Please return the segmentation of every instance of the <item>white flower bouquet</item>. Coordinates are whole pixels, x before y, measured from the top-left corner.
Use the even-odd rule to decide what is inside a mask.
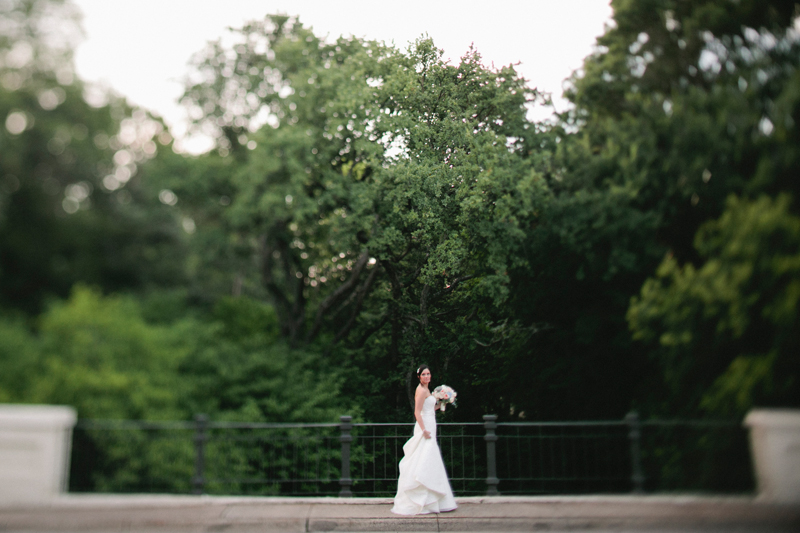
[[[456,399],[457,393],[450,387],[446,385],[440,385],[435,388],[432,394],[437,399],[437,406],[440,411],[445,411],[446,405],[449,404],[456,406]]]

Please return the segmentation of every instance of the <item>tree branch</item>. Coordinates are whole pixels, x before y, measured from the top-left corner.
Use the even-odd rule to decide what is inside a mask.
[[[356,344],[350,347],[353,349],[357,350],[362,348],[367,341],[371,336],[382,328],[390,319],[390,314],[387,313],[374,325],[370,328],[367,329]]]
[[[478,275],[468,275],[463,277],[455,279],[450,285],[441,291],[437,292],[437,293],[432,299],[432,301],[435,301],[455,290],[459,284],[474,278],[478,277]]]
[[[420,314],[422,318],[422,322],[423,328],[428,328],[428,298],[431,288],[429,284],[425,284],[422,290],[420,298]]]
[[[357,299],[350,317],[348,321],[335,337],[333,341],[333,345],[337,343],[347,336],[352,328],[355,324],[358,316],[362,308],[364,299],[369,292],[377,276],[378,269],[377,267],[372,269],[363,286],[357,291],[358,295]]]
[[[275,283],[272,270],[274,265],[272,254],[274,250],[268,243],[266,235],[261,235],[258,239],[258,245],[261,258],[261,275],[263,284],[275,301],[278,312],[284,315],[281,321],[285,323],[288,317],[290,306],[290,302],[277,283]]]
[[[348,292],[352,290],[356,285],[361,272],[369,260],[369,250],[364,250],[352,269],[349,279],[341,285],[321,303],[316,312],[314,323],[306,338],[308,343],[317,335],[320,329],[326,312],[340,299]]]
[[[416,317],[409,315],[404,315],[400,318],[407,320],[415,322],[421,326],[424,326],[423,321],[420,319]]]
[[[390,283],[392,284],[392,290],[393,296],[396,289],[400,290],[398,289],[403,286],[400,281],[396,270],[394,266],[391,262],[385,261],[380,261],[380,264],[384,269],[387,273],[390,279]]]
[[[413,284],[419,276],[424,265],[423,262],[408,279],[409,280],[401,282],[401,287],[407,287]],[[426,254],[426,260],[429,256],[429,254]]]
[[[402,287],[395,268],[390,262],[381,261],[380,264],[388,274],[391,287],[392,300],[389,303],[389,320],[391,320],[391,337],[389,349],[389,358],[392,363],[397,363],[399,359],[399,346],[402,333],[400,326],[400,313],[399,304],[402,294]]]
[[[392,255],[392,261],[396,263],[398,263],[404,259],[408,254],[411,250],[413,245],[413,241],[411,240],[410,239],[405,249],[399,257]]]
[[[287,240],[279,237],[278,242],[279,251],[281,255],[282,264],[287,285],[293,289],[293,297],[290,302],[284,294],[284,299],[286,300],[287,314],[286,326],[290,344],[294,345],[302,330],[305,319],[305,315],[304,274],[301,269],[297,258],[293,256]],[[299,271],[301,276],[297,277]]]

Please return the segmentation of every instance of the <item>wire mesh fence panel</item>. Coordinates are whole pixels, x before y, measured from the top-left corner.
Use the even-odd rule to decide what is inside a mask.
[[[192,439],[193,433],[190,427],[183,428],[174,426],[156,428],[132,425],[78,425],[73,432],[72,456],[70,466],[69,488],[70,492],[164,493],[191,493],[195,454]]]
[[[360,496],[392,496],[396,493],[399,474],[399,462],[404,457],[403,446],[413,434],[413,424],[355,424],[351,449],[351,471],[354,482],[352,489],[354,494]],[[485,493],[486,463],[482,424],[453,424],[437,424],[437,440],[452,487],[456,495],[472,495]]]
[[[276,495],[334,495],[338,493],[341,462],[341,452],[338,427],[254,427],[219,427],[210,429],[205,451],[204,480],[204,492],[211,494]]]
[[[74,433],[70,481],[70,490],[74,492],[177,493],[201,492],[211,494],[268,495],[334,495],[338,493],[341,462],[341,451],[338,428],[335,424],[299,426],[228,424],[207,424],[202,435],[202,461],[198,471],[198,429],[196,423],[168,423],[107,422],[79,424]]]
[[[606,424],[575,423],[569,424],[498,424],[497,459],[498,476],[500,480],[499,491],[504,494],[569,494],[630,492],[630,456],[626,427],[619,423],[611,422]]]
[[[403,455],[403,445],[411,435],[414,427],[410,424],[355,424],[352,433],[354,438],[351,447],[351,474],[354,481],[352,489],[355,496],[393,496],[396,492],[399,473],[399,462]]]
[[[164,493],[193,493],[256,495],[337,495],[349,480],[342,479],[343,441],[348,441],[353,495],[360,496],[393,496],[396,490],[404,443],[413,435],[413,424],[352,424],[352,428],[337,424],[256,424],[209,422],[200,417],[193,422],[81,421],[74,431],[70,479],[71,492]],[[454,493],[461,496],[487,494],[490,478],[493,487],[497,480],[489,474],[488,463],[494,464],[501,494],[568,494],[645,492],[696,491],[731,493],[752,493],[754,484],[746,430],[737,422],[683,421],[642,421],[630,416],[623,421],[520,423],[479,423],[444,423],[437,425],[437,440]]]
[[[487,475],[486,448],[484,437],[485,431],[481,423],[471,424],[445,423],[437,426],[437,440],[454,493],[458,496],[481,495],[486,493],[486,484],[485,479]]]
[[[725,493],[749,493],[755,490],[747,430],[740,423],[696,421],[649,421],[642,424],[642,461],[645,480],[645,490],[649,492],[683,491]]]

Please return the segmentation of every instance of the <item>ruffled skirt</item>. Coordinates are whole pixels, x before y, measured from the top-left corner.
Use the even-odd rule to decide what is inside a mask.
[[[410,515],[436,513],[451,511],[457,508],[445,469],[440,450],[435,437],[428,439],[424,438],[418,424],[415,424],[414,436],[403,445],[404,456],[399,465],[398,490],[394,500],[393,513],[404,515]]]

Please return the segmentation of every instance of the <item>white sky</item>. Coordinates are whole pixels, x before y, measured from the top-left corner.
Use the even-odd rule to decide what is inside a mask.
[[[74,0],[84,13],[83,24],[88,38],[76,50],[77,73],[85,80],[105,83],[130,100],[163,116],[177,139],[183,138],[186,130],[186,114],[176,101],[182,92],[181,80],[186,73],[189,58],[209,41],[222,37],[228,27],[238,27],[247,21],[278,13],[300,16],[301,22],[314,28],[316,33],[334,39],[340,35],[353,35],[392,43],[402,48],[426,32],[453,62],[457,62],[473,42],[486,64],[505,65],[519,62],[518,71],[534,86],[553,95],[557,108],[563,109],[561,84],[592,50],[596,37],[602,34],[612,14],[609,0],[406,0],[399,2],[370,0]],[[195,139],[182,144],[185,149],[196,153],[207,148],[207,140]]]

